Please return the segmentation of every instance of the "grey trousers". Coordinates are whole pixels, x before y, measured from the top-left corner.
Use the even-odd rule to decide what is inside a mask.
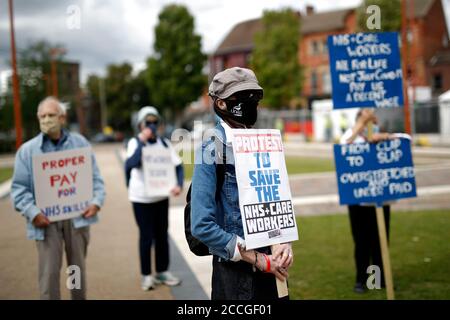
[[[43,300],[58,300],[61,298],[60,293],[60,274],[62,265],[63,247],[66,253],[66,258],[70,273],[66,272],[66,286],[70,291],[72,300],[81,300],[86,299],[86,273],[85,260],[87,253],[87,248],[89,241],[89,226],[81,228],[75,229],[72,224],[71,220],[52,222],[45,230],[45,239],[36,241],[39,262],[38,271],[40,298]]]

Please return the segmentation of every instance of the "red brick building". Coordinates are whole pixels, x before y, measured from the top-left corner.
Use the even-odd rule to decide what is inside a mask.
[[[410,22],[410,29],[408,33],[409,57],[409,70],[411,85],[416,86],[427,86],[431,87],[433,95],[436,96],[450,89],[450,56],[449,37],[441,0],[414,0],[414,6],[409,8],[409,15],[414,17]]]
[[[408,14],[411,28],[408,34],[409,44],[408,56],[411,85],[431,87],[434,95],[450,89],[450,57],[449,40],[443,8],[440,0],[409,0]],[[303,68],[304,76],[303,88],[301,94],[307,106],[311,100],[329,98],[331,94],[331,81],[329,71],[327,41],[328,35],[342,33],[357,33],[356,8],[315,13],[313,6],[307,6],[305,14],[300,15],[301,38],[299,40],[299,50],[298,55],[299,61]],[[239,23],[231,30],[210,58],[210,74],[213,75],[222,70],[233,66],[248,67],[252,51],[254,46],[253,39],[255,35],[262,27],[261,19],[254,19]]]
[[[304,69],[304,80],[302,95],[307,98],[309,102],[315,99],[329,98],[331,95],[331,80],[330,75],[327,42],[327,38],[330,34],[345,33],[353,33],[356,29],[356,15],[354,9],[340,10],[319,13],[315,13],[312,7],[307,7],[307,11],[306,15],[302,17],[301,26],[302,35],[299,45],[299,61]]]
[[[227,68],[236,66],[241,67],[249,67],[249,61],[254,45],[253,40],[254,36],[262,27],[262,23],[261,19],[254,19],[252,20],[244,21],[234,26],[210,58],[210,74],[213,75]]]

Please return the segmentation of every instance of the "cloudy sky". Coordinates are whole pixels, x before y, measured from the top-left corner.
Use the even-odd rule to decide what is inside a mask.
[[[19,49],[36,40],[45,39],[53,43],[62,43],[68,50],[67,59],[81,62],[81,74],[84,81],[89,73],[103,74],[107,64],[128,61],[137,69],[145,67],[145,59],[152,53],[153,31],[157,22],[158,14],[164,6],[170,3],[185,4],[195,18],[196,32],[202,36],[202,44],[204,52],[209,53],[213,52],[235,24],[241,21],[262,16],[263,10],[290,7],[303,12],[307,4],[314,3],[316,11],[324,11],[341,8],[353,7],[359,4],[360,0],[213,0],[80,0],[15,0],[15,17],[16,45]],[[7,0],[0,0],[0,72],[8,70],[9,52],[9,25]],[[80,28],[71,28],[67,25],[74,22],[74,11],[80,11]],[[446,7],[450,7],[450,0],[442,0]]]

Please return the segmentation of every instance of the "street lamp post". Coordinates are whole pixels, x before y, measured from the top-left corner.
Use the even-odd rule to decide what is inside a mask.
[[[408,45],[407,36],[408,29],[407,14],[407,8],[406,4],[407,0],[402,0],[401,5],[401,34],[402,50],[403,70],[403,74],[404,80],[403,84],[404,90],[403,89],[404,97],[404,114],[405,132],[411,136],[411,119],[409,101],[408,82],[408,77],[407,72],[409,64],[408,54],[408,50],[407,43]],[[413,3],[409,5],[414,5]]]
[[[16,142],[16,150],[21,146],[22,142],[22,124],[21,105],[19,83],[19,79],[17,71],[16,51],[15,42],[14,26],[13,5],[13,1],[9,0],[9,7],[10,29],[11,55],[12,67],[12,81],[13,93],[14,115],[15,120]]]
[[[99,83],[100,103],[101,114],[100,112],[101,119],[101,122],[102,130],[107,127],[108,123],[107,118],[107,111],[106,98],[105,91],[104,78],[99,78]]]

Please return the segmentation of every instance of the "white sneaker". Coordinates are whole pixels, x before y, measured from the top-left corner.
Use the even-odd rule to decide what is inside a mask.
[[[147,291],[154,289],[155,284],[155,280],[153,276],[151,275],[145,275],[147,276],[142,276],[141,282],[141,286],[142,290]]]
[[[166,272],[163,272],[156,274],[155,281],[156,284],[162,284],[160,283],[170,286],[176,286],[180,284],[181,284],[181,280],[168,271],[164,271]]]

